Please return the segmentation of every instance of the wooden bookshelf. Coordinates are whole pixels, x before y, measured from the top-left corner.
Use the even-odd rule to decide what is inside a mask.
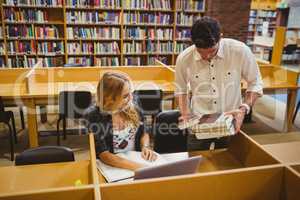
[[[124,0],[115,1],[117,5],[111,5],[111,1],[97,1],[102,5],[81,5],[78,0],[75,6],[71,0],[52,0],[58,4],[48,5],[25,5],[13,0],[1,0],[1,25],[3,34],[3,38],[0,37],[0,42],[4,47],[3,55],[0,52],[0,59],[2,59],[3,67],[17,68],[20,67],[31,67],[40,57],[44,60],[43,64],[45,67],[52,66],[61,66],[67,63],[80,62],[85,65],[97,66],[100,63],[118,63],[118,65],[149,65],[154,64],[154,60],[158,59],[169,65],[175,64],[178,53],[190,45],[190,40],[188,34],[194,20],[205,14],[205,0],[166,0],[156,1],[148,7],[134,7],[132,1]],[[38,36],[36,32],[40,28],[45,28],[45,32],[54,30],[55,36]],[[135,30],[141,30],[142,36],[136,38],[135,34],[131,37],[127,37]],[[23,35],[13,34],[15,29],[21,33],[27,33]],[[138,47],[137,50],[124,51],[126,49],[135,48]],[[126,17],[127,15],[132,15],[129,22]],[[32,51],[28,52],[30,46]],[[41,21],[39,18],[46,18]],[[28,32],[32,32],[29,37]],[[22,52],[18,50],[24,48]]]

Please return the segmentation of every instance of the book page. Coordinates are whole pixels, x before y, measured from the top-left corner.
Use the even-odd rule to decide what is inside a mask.
[[[188,158],[188,153],[186,152],[176,153],[162,154],[158,154],[157,152],[157,159],[153,162],[145,160],[141,157],[141,152],[133,151],[129,151],[125,153],[121,153],[117,154],[119,156],[126,159],[139,163],[146,165],[147,167],[156,166],[168,163],[186,159]],[[114,167],[104,164],[101,160],[97,159],[96,164],[97,162],[97,167],[98,169],[108,182],[125,181],[127,181],[127,179],[132,180],[131,178],[134,176],[134,171]]]

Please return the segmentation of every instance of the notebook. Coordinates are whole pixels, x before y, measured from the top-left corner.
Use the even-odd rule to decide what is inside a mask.
[[[141,157],[141,152],[133,151],[129,151],[125,153],[121,153],[117,154],[119,156],[125,158],[129,160],[143,164],[147,166],[157,166],[186,159],[188,158],[188,153],[186,152],[179,153],[163,154],[157,154],[157,158],[156,160],[152,162],[145,160]],[[133,180],[134,175],[134,171],[114,167],[104,164],[101,160],[97,159],[96,164],[97,162],[97,167],[101,174],[103,175],[107,182],[116,182],[125,181],[123,180],[129,181]]]

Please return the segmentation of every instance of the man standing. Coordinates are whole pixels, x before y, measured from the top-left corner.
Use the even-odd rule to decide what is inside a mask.
[[[192,114],[206,114],[227,112],[228,114],[232,114],[235,120],[235,128],[238,133],[243,122],[244,116],[248,113],[258,97],[262,96],[262,82],[260,72],[254,56],[248,46],[241,42],[233,39],[222,38],[221,28],[218,21],[209,17],[203,17],[194,23],[191,30],[191,40],[193,45],[183,51],[178,57],[176,63],[176,71],[175,75],[176,89],[176,96],[181,114],[180,120],[184,121],[189,119]],[[213,139],[196,142],[195,136],[190,135],[188,141],[191,143],[197,143],[196,148],[205,149],[210,148],[212,144],[221,147],[224,145],[224,139]],[[243,78],[247,83],[247,88],[244,100],[242,100],[241,89],[241,81]],[[188,96],[191,91],[192,97]]]

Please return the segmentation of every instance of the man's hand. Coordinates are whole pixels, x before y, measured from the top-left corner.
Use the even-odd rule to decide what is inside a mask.
[[[238,133],[240,130],[243,123],[244,118],[246,113],[246,109],[243,107],[239,108],[241,109],[237,109],[227,112],[225,112],[225,115],[232,115],[234,119],[235,132]]]
[[[192,114],[188,113],[186,114],[182,114],[178,119],[179,122],[185,122],[192,118]]]

